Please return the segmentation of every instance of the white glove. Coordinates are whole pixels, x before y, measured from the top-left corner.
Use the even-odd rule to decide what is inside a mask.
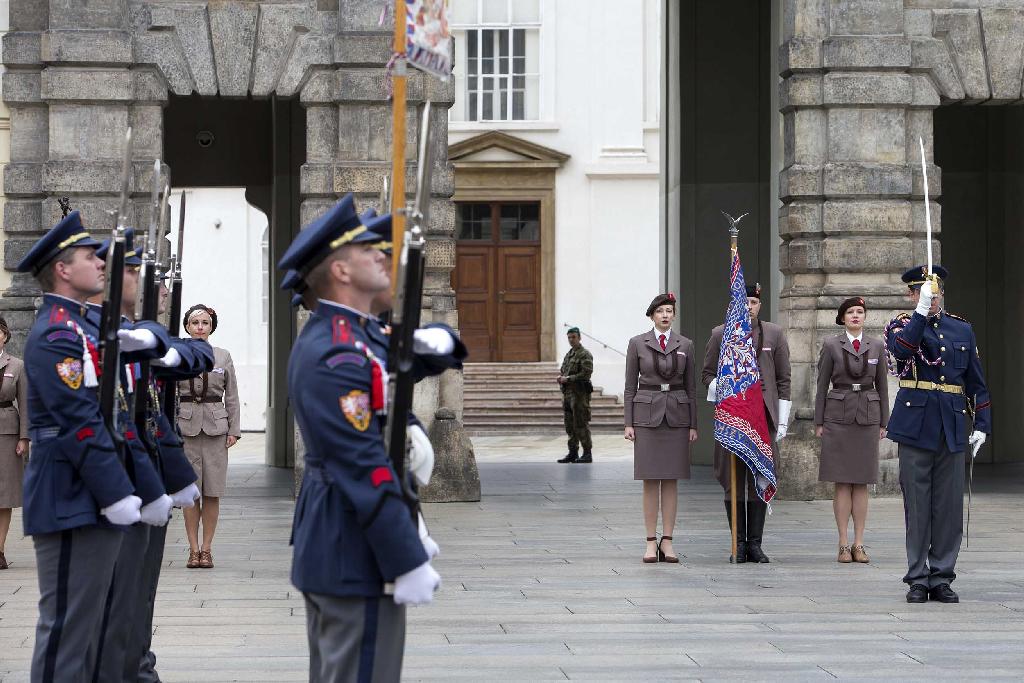
[[[781,441],[788,433],[788,424],[792,406],[792,401],[789,400],[779,399],[779,424],[777,430],[776,440]]]
[[[430,537],[421,512],[418,516],[418,527],[419,537],[430,561],[439,554],[440,550],[438,544]]]
[[[410,604],[415,605],[426,604],[432,601],[434,591],[440,587],[441,577],[432,567],[428,561],[395,579],[393,599],[397,605]]]
[[[175,507],[188,508],[193,507],[196,499],[200,496],[200,492],[197,486],[193,483],[187,487],[170,495],[172,502]]]
[[[150,364],[161,367],[176,367],[181,364],[182,359],[179,353],[176,349],[172,348],[162,358],[152,361]]]
[[[708,393],[707,400],[710,402],[717,402],[717,378],[711,381],[708,386]]]
[[[153,526],[165,526],[168,522],[171,508],[173,503],[170,496],[164,494],[150,503],[142,507],[140,513],[141,521],[146,524]]]
[[[931,280],[927,280],[921,285],[919,301],[915,311],[922,316],[927,316],[929,312],[934,295],[933,284]]]
[[[155,348],[158,343],[157,337],[152,331],[145,329],[122,329],[117,331],[120,342],[120,350],[127,353]]]
[[[100,513],[105,516],[112,524],[127,526],[135,523],[141,520],[140,510],[142,502],[140,498],[134,495],[130,495],[119,500],[107,507],[100,510]]]
[[[425,328],[415,330],[413,348],[414,353],[421,355],[446,355],[451,353],[455,347],[455,342],[450,333],[443,329],[434,327],[436,328]]]
[[[981,447],[987,441],[987,435],[983,432],[977,430],[973,431],[968,440],[970,445],[972,446],[972,459],[976,457]]]
[[[434,465],[434,452],[429,438],[422,428],[417,425],[409,425],[408,432],[411,443],[411,449],[409,457],[409,470],[419,485],[425,486],[429,483]]]

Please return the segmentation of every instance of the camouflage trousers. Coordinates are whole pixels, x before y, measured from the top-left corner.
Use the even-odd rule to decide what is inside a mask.
[[[591,434],[589,424],[591,418],[590,393],[570,390],[565,390],[563,394],[563,413],[565,430],[568,436],[568,446],[570,452],[578,452],[578,447],[582,445],[584,453],[590,453],[592,449]]]

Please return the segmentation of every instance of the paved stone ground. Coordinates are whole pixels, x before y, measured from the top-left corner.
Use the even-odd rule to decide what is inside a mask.
[[[729,566],[727,533],[720,492],[706,467],[695,468],[693,480],[683,484],[675,548],[683,555],[682,565],[644,565],[638,482],[632,482],[629,446],[618,437],[598,437],[595,466],[553,464],[563,447],[560,437],[489,437],[475,439],[485,499],[477,504],[428,505],[426,512],[443,553],[436,563],[446,581],[433,606],[411,610],[405,679],[529,680],[670,678],[677,679],[1017,679],[1024,677],[1024,558],[1020,496],[1024,491],[1024,468],[980,468],[975,486],[971,547],[960,554],[959,605],[906,605],[903,584],[902,509],[899,499],[872,500],[867,538],[871,565],[837,565],[830,502],[779,502],[768,522],[765,546],[773,561],[768,565]],[[185,570],[186,545],[180,519],[173,519],[157,612],[155,646],[166,681],[263,681],[303,680],[307,672],[302,601],[288,582],[289,472],[264,468],[257,435],[251,435],[235,451],[215,549],[215,570]],[[0,574],[0,681],[26,680],[37,596],[31,544],[15,535],[7,545],[13,568]]]

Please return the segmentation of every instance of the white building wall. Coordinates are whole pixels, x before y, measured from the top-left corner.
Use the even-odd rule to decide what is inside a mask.
[[[218,329],[210,338],[211,345],[229,350],[237,373],[241,406],[241,426],[243,431],[261,431],[265,429],[267,397],[268,330],[264,315],[263,300],[266,284],[266,261],[262,243],[269,219],[260,211],[246,203],[243,188],[180,188],[172,191],[171,243],[177,245],[178,208],[180,191],[186,192],[186,218],[183,269],[182,312],[198,302],[212,307],[218,314]]]
[[[643,314],[650,300],[662,289],[659,228],[660,1],[656,0],[541,0],[541,96],[539,121],[477,122],[450,121],[450,145],[489,130],[499,130],[570,155],[556,178],[556,249],[555,282],[556,331],[559,357],[568,349],[562,324],[575,325],[624,353],[629,338],[652,327]],[[624,357],[584,338],[584,343],[595,356],[594,383],[610,393],[623,393]],[[463,106],[458,93],[453,111]],[[451,0],[454,5],[476,0]]]

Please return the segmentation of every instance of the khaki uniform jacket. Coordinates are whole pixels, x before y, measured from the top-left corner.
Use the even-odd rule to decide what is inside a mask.
[[[877,425],[885,428],[888,421],[889,409],[885,345],[880,338],[863,335],[859,353],[854,351],[853,345],[844,331],[839,335],[825,338],[819,360],[814,423],[821,427],[825,421],[847,425]],[[860,384],[865,386],[873,384],[873,388],[858,391],[836,388],[836,384],[847,385]]]
[[[695,375],[694,346],[691,340],[673,331],[668,339],[666,350],[662,350],[653,330],[630,339],[627,351],[624,393],[624,426],[658,427],[665,420],[670,427],[696,427]],[[637,388],[639,385],[659,385],[665,383],[685,387],[664,392]],[[658,373],[659,367],[668,377]]]
[[[193,379],[178,382],[180,400],[178,424],[183,436],[190,437],[198,436],[201,432],[211,436],[226,435],[241,436],[240,425],[240,406],[237,387],[237,379],[230,354],[224,349],[214,346],[214,370]],[[210,402],[196,403],[192,394],[192,385],[198,394],[202,393],[204,381],[206,385],[206,399],[220,398],[223,402]]]
[[[766,321],[761,321],[764,333],[764,340],[758,360],[758,364],[761,374],[763,397],[767,413],[770,419],[770,431],[774,434],[778,424],[778,400],[790,400],[791,367],[790,362],[790,351],[782,326]],[[706,347],[704,364],[702,372],[702,381],[705,387],[717,377],[718,364],[724,325],[720,325],[714,328]],[[755,322],[752,326],[754,348],[757,349],[759,341],[758,326]]]
[[[4,407],[0,408],[0,434],[7,435],[16,435],[20,438],[29,439],[28,429],[29,425],[27,405],[27,379],[24,372],[24,365],[22,360],[11,356],[4,350],[0,355],[0,370],[2,370],[2,383],[0,383],[0,402],[16,401],[16,406]]]

